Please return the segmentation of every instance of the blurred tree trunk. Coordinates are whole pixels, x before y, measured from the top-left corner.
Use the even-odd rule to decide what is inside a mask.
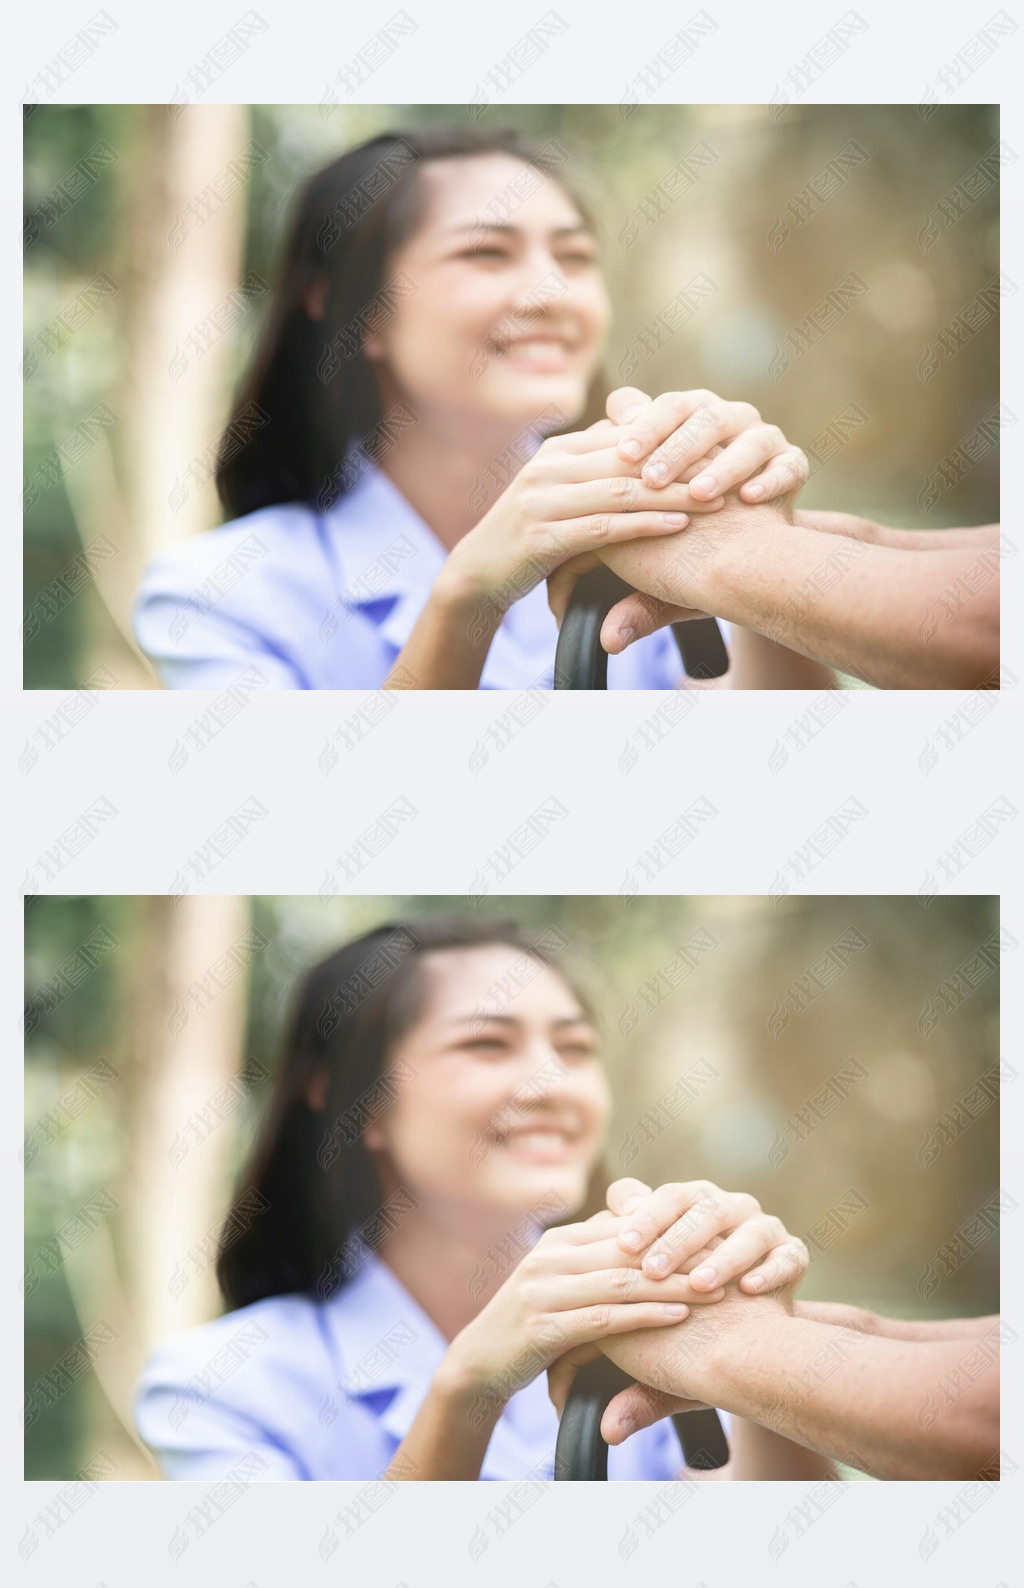
[[[251,903],[247,897],[143,898],[137,952],[124,1015],[127,1109],[124,1124],[128,1153],[121,1203],[120,1226],[123,1279],[141,1350],[220,1311],[212,1255],[229,1200],[238,1097],[235,1090],[215,1095],[237,1078],[242,1064],[249,975],[245,968]]]
[[[94,664],[110,664],[122,688],[152,683],[151,671],[131,639],[130,605],[145,565],[158,550],[215,522],[217,507],[210,462],[226,412],[234,340],[230,328],[238,314],[223,301],[238,288],[243,258],[246,180],[241,156],[251,133],[248,107],[211,105],[185,107],[149,106],[139,109],[134,157],[125,161],[120,230],[116,252],[126,344],[121,388],[110,403],[119,421],[94,449],[87,466],[68,471],[69,495],[84,544],[105,532],[117,543],[120,554],[95,564],[95,584],[130,655],[115,643],[107,625],[97,625]]]

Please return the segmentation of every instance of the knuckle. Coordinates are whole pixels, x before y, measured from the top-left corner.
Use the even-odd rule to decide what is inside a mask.
[[[613,505],[620,509],[627,508],[633,505],[637,499],[641,483],[633,476],[619,476],[611,479],[608,483],[608,494]]]
[[[611,1287],[622,1300],[628,1299],[633,1293],[639,1280],[639,1270],[625,1268],[610,1270]]]
[[[602,546],[610,539],[612,527],[612,520],[610,515],[598,514],[593,516],[587,521],[588,539],[593,545]]]
[[[733,405],[746,427],[756,425],[761,422],[761,416],[759,410],[753,405],[745,401],[739,401]]]
[[[521,509],[528,523],[532,525],[544,522],[549,508],[549,501],[546,491],[530,479],[526,484],[521,496],[520,503]]]
[[[606,1333],[611,1326],[612,1312],[610,1305],[597,1305],[590,1310],[589,1323],[600,1333]]]

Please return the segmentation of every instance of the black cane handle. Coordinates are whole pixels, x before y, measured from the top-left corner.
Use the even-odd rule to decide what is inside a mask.
[[[554,668],[554,688],[559,689],[596,690],[607,689],[607,654],[600,644],[600,632],[605,616],[617,602],[634,592],[632,587],[609,569],[601,566],[578,577],[560,628]],[[728,655],[716,619],[705,617],[671,625],[688,677],[710,680],[724,675],[729,667]]]
[[[633,1384],[631,1377],[604,1356],[578,1369],[560,1421],[555,1452],[555,1480],[607,1481],[608,1447],[600,1433],[600,1425],[604,1410],[615,1394]],[[679,1440],[686,1466],[692,1470],[717,1470],[729,1461],[729,1449],[717,1411],[709,1410],[673,1414],[671,1419]]]

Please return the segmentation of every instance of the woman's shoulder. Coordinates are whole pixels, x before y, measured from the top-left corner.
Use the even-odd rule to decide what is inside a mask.
[[[140,1383],[142,1390],[156,1387],[184,1389],[194,1382],[211,1384],[242,1371],[249,1364],[255,1364],[259,1372],[272,1371],[281,1360],[308,1363],[312,1372],[321,1371],[325,1349],[319,1302],[302,1292],[265,1298],[193,1327],[157,1346],[147,1358]]]
[[[208,530],[189,535],[156,553],[147,566],[143,587],[174,587],[176,593],[192,592],[210,599],[215,592],[226,594],[234,584],[263,565],[269,570],[284,559],[294,568],[298,551],[315,537],[316,513],[307,505],[298,501],[264,507]]]

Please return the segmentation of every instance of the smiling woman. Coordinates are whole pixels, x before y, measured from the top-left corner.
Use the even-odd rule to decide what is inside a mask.
[[[708,1252],[696,1251],[670,1275],[659,1277],[617,1239],[631,1223],[606,1211],[576,1223],[597,1169],[612,1102],[585,998],[546,953],[500,922],[431,921],[387,925],[344,946],[312,970],[300,992],[267,1116],[222,1234],[217,1272],[229,1311],[157,1350],[146,1365],[136,1405],[138,1429],[170,1478],[220,1478],[244,1458],[248,1477],[312,1479],[461,1479],[551,1476],[558,1419],[545,1389],[545,1370],[570,1350],[623,1333],[669,1327],[726,1295],[688,1277]],[[667,1424],[658,1424],[612,1454],[612,1477],[669,1479],[680,1470],[678,1446]],[[767,1434],[747,1476],[791,1476],[818,1460]],[[719,1196],[737,1211],[720,1222],[723,1236],[760,1212],[754,1200]],[[722,1283],[765,1262],[764,1241],[755,1255],[723,1269]]]
[[[594,223],[553,162],[509,132],[436,128],[383,135],[343,155],[311,178],[300,196],[267,324],[221,443],[217,482],[229,523],[163,553],[147,571],[135,613],[139,640],[170,687],[225,687],[253,664],[271,688],[503,688],[551,685],[557,632],[544,581],[558,568],[597,547],[679,534],[693,513],[716,513],[724,498],[689,486],[708,457],[663,484],[615,447],[625,433],[608,419],[578,431],[594,392],[611,313]],[[775,461],[800,455],[747,404],[723,404],[710,458],[741,433],[754,440],[732,482],[739,485]],[[682,680],[672,636],[655,632],[612,660],[610,688],[672,687]],[[794,657],[794,684],[824,683]]]

